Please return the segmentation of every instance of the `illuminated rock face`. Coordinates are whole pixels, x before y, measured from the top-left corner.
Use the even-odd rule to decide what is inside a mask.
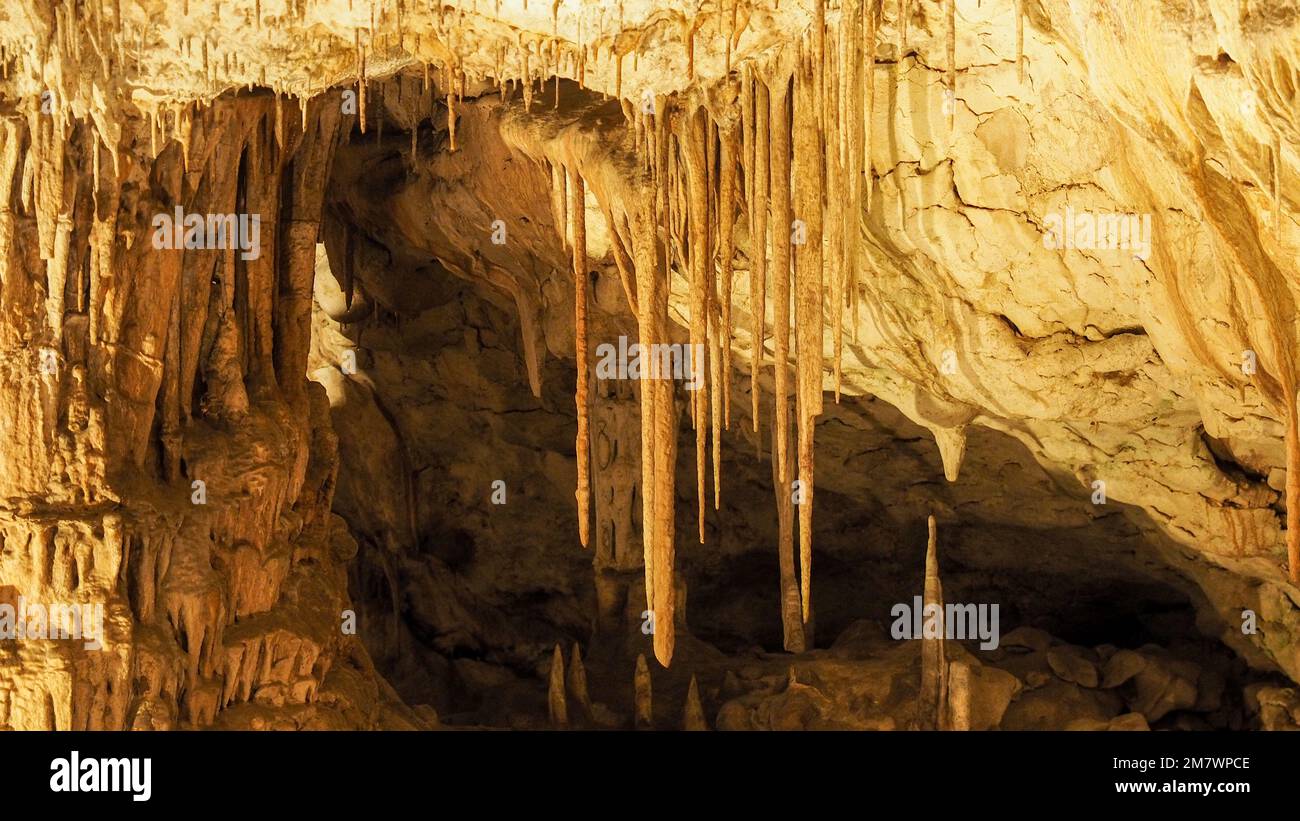
[[[1300,680],[1300,443],[1296,419],[1298,222],[1300,7],[1292,0],[1153,3],[886,0],[555,3],[254,0],[19,2],[0,11],[0,605],[65,606],[101,627],[97,638],[0,640],[0,728],[433,726],[441,710],[535,672],[538,726],[546,723],[546,677],[561,640],[591,641],[592,703],[569,707],[565,720],[603,726],[687,714],[690,726],[909,726],[912,717],[846,716],[856,684],[823,695],[796,676],[762,669],[744,681],[776,681],[771,692],[692,671],[717,660],[715,620],[779,624],[776,648],[860,647],[835,578],[872,559],[922,569],[925,515],[958,534],[956,571],[944,559],[944,599],[961,594],[981,543],[991,569],[1154,579],[1190,600],[1200,632],[1221,639],[1252,665]],[[925,707],[955,727],[1154,721],[1207,702],[1210,686],[1164,654],[1041,646],[996,670],[949,645],[950,703]],[[699,385],[668,379],[604,380],[573,365],[622,336],[644,348],[700,351]],[[709,592],[743,556],[765,556],[771,570],[761,615]],[[888,524],[891,546],[854,551],[855,509]],[[1286,724],[1286,699],[1269,690],[1246,697],[1268,727]],[[913,677],[908,643],[870,662]],[[657,660],[652,711],[649,671],[625,682],[638,654]],[[854,618],[884,619],[892,600],[862,603]],[[626,705],[598,691],[617,676]],[[978,529],[1021,537],[979,542]]]

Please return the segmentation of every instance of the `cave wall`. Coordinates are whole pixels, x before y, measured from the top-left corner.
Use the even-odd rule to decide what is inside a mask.
[[[286,103],[267,93],[226,98],[194,116],[121,122],[122,141],[111,143],[93,122],[6,103],[0,181],[0,270],[4,356],[0,430],[6,443],[0,588],[9,604],[102,606],[103,648],[76,641],[5,641],[0,690],[0,725],[21,729],[108,729],[201,726],[379,726],[387,695],[359,644],[339,629],[348,605],[345,564],[356,550],[345,526],[330,510],[338,460],[324,391],[305,380],[315,243],[326,170],[344,124],[337,101],[321,99],[286,125]],[[242,250],[164,246],[155,214],[253,213],[263,215],[260,243]],[[160,149],[158,129],[173,129]]]

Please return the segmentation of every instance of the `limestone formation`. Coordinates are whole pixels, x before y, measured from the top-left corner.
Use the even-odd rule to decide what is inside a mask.
[[[788,0],[447,3],[225,0],[14,0],[0,9],[0,729],[650,726],[650,662],[675,700],[689,678],[683,724],[705,726],[695,677],[726,673],[715,724],[748,727],[1284,727],[1296,723],[1285,680],[1300,680],[1300,96],[1300,4],[1295,0],[1113,3],[1105,0]],[[911,640],[868,629],[919,592],[927,633]],[[1003,620],[992,635],[947,636],[956,614],[984,619],[998,603]],[[784,679],[752,650],[796,655],[801,679]],[[945,520],[945,587],[938,578],[936,515]],[[865,672],[912,682],[896,691],[858,678]],[[926,515],[930,537],[922,564],[914,530]],[[78,636],[51,636],[57,611]]]
[[[692,675],[689,683],[683,717],[683,729],[689,731],[704,731],[709,730],[700,699],[696,677]]]
[[[946,631],[944,595],[939,573],[937,550],[937,531],[935,518],[932,514],[927,521],[928,539],[925,557],[921,622],[923,626],[921,655],[920,696],[918,715],[920,726],[925,729],[941,729],[948,709],[949,690],[947,677],[950,670],[946,655]],[[964,729],[969,723],[968,707],[960,703],[957,709],[961,713],[959,729]],[[961,698],[966,699],[964,686]],[[965,669],[961,668],[964,683]]]
[[[651,682],[648,666],[644,654],[637,655],[634,677],[634,726],[638,729],[652,729],[654,724],[653,717]]]
[[[563,652],[558,643],[555,647],[550,668],[548,698],[548,712],[551,725],[557,729],[567,728],[569,722],[568,715]]]

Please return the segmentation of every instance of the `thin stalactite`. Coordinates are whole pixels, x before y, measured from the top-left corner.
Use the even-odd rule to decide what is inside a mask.
[[[822,150],[816,113],[818,100],[816,76],[818,66],[809,55],[800,61],[795,84],[794,127],[794,178],[797,214],[803,225],[804,236],[795,249],[794,282],[796,343],[796,406],[798,433],[798,471],[803,498],[799,506],[800,578],[804,621],[810,621],[812,545],[812,515],[814,495],[814,434],[816,417],[822,412],[823,313]]]
[[[752,318],[751,381],[751,400],[756,446],[761,449],[761,391],[759,381],[764,351],[767,292],[766,288],[768,249],[768,196],[770,187],[769,164],[770,151],[769,140],[769,94],[766,83],[756,76],[753,81],[755,86],[754,101],[755,145],[753,166],[754,188],[753,227],[751,231],[751,280],[750,289]]]
[[[591,496],[588,458],[590,449],[588,413],[589,408],[588,313],[588,287],[584,181],[576,168],[568,168],[568,208],[570,231],[572,242],[572,261],[575,289],[575,346],[577,362],[577,374],[575,398],[577,417],[576,455],[577,459],[577,501],[580,542],[585,549],[588,545],[589,536]]]
[[[735,248],[734,223],[736,208],[736,134],[733,128],[728,127],[721,132],[719,186],[719,242],[721,286],[720,293],[722,317],[722,400],[725,426],[729,431],[731,419],[731,372],[733,335],[732,312],[733,271]]]
[[[695,351],[708,351],[708,294],[710,286],[707,252],[708,236],[708,206],[705,143],[707,131],[705,111],[697,105],[682,117],[678,137],[684,175],[684,184],[687,202],[686,215],[688,226],[688,258],[690,290],[690,326],[689,333],[691,356],[695,360]],[[696,382],[692,405],[695,412],[696,457],[699,533],[699,541],[703,544],[705,535],[706,475],[708,423],[708,404],[707,363],[695,362],[696,367],[704,364],[703,372],[693,370],[692,375]]]
[[[948,64],[947,71],[947,81],[948,91],[951,97],[948,110],[948,126],[951,133],[955,123],[956,101],[956,78],[957,74],[956,61],[956,0],[947,0],[947,20],[948,24],[947,55]]]
[[[773,226],[772,257],[774,351],[776,440],[772,446],[777,449],[778,475],[783,484],[790,480],[790,472],[786,457],[788,437],[790,306],[791,235],[792,229],[790,193],[790,134],[788,78],[782,76],[769,87],[770,122],[771,213]]]
[[[1018,83],[1024,84],[1024,15],[1023,0],[1015,0],[1016,28],[1016,53],[1017,79]]]
[[[711,118],[706,117],[706,191],[707,197],[705,253],[708,345],[709,425],[712,449],[712,460],[714,483],[714,510],[720,509],[721,487],[721,443],[723,376],[721,368],[722,352],[725,342],[721,334],[721,316],[717,256],[718,251],[719,211],[717,128]]]

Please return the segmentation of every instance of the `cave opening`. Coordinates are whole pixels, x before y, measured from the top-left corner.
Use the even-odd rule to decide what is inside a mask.
[[[352,580],[352,598],[373,614],[361,634],[379,669],[408,703],[432,705],[444,722],[494,726],[547,726],[547,683],[554,647],[580,646],[590,698],[624,720],[636,710],[632,662],[647,651],[645,594],[639,564],[642,521],[636,494],[636,381],[618,378],[629,371],[626,355],[593,372],[594,462],[631,486],[609,527],[604,560],[578,548],[572,505],[574,445],[573,352],[555,337],[572,333],[563,298],[543,296],[531,317],[503,280],[467,278],[449,259],[455,238],[431,241],[398,217],[408,196],[455,202],[473,191],[474,178],[451,172],[434,184],[415,172],[381,189],[358,185],[375,166],[393,167],[396,153],[362,141],[340,154],[330,198],[341,204],[323,241],[343,232],[380,247],[360,253],[350,275],[355,304],[392,305],[387,322],[346,307],[329,253],[318,254],[313,374],[337,382],[342,352],[355,349],[360,367],[346,384],[329,384],[343,461],[335,507],[363,545]],[[989,666],[1013,670],[1023,684],[999,718],[1007,728],[1098,726],[1129,716],[1135,703],[1148,710],[1150,727],[1246,727],[1243,688],[1269,678],[1247,667],[1213,632],[1223,628],[1198,590],[1164,561],[1144,513],[1121,503],[1096,504],[1078,478],[1048,473],[1014,435],[972,425],[966,436],[961,477],[950,483],[933,436],[886,401],[864,396],[829,400],[817,427],[819,484],[814,536],[817,575],[812,648],[793,657],[784,653],[770,437],[753,434],[746,375],[733,372],[734,417],[722,445],[723,504],[705,519],[705,545],[694,544],[696,493],[692,459],[677,463],[676,528],[690,540],[679,552],[688,645],[678,670],[654,667],[656,692],[682,703],[690,675],[699,676],[706,709],[768,697],[790,666],[816,678],[827,656],[876,658],[861,674],[897,682],[880,694],[880,715],[857,708],[856,726],[907,726],[912,668],[890,636],[891,607],[923,594],[927,515],[938,515],[940,571],[946,601],[998,606],[1000,647],[989,653],[965,642]],[[1122,650],[1159,669],[1138,695],[1133,676],[1103,688],[1109,661]],[[613,304],[624,292],[609,256],[592,260],[590,288]],[[513,199],[510,225],[547,224],[549,201]],[[624,350],[635,331],[615,321],[596,333],[607,357]],[[554,236],[517,252],[519,269],[537,270]],[[683,420],[676,449],[689,455],[694,445],[689,418]],[[673,705],[654,708],[666,727],[679,720]],[[1201,678],[1217,696],[1188,700]],[[360,214],[384,215],[386,222],[345,222]],[[396,483],[383,475],[398,463],[407,477]],[[474,151],[473,130],[462,134],[462,152]],[[547,195],[544,178],[532,190]]]

